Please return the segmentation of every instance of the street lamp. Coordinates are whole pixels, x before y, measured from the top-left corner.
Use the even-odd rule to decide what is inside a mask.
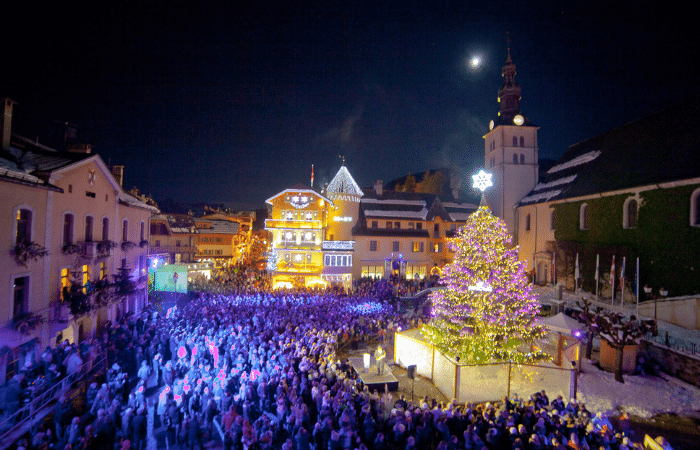
[[[652,288],[650,286],[646,285],[643,288],[644,291],[647,297],[649,297],[650,296],[652,292]],[[655,300],[654,307],[654,317],[656,323],[657,315],[657,302],[655,298],[653,299]]]
[[[661,287],[659,291],[659,293],[664,300],[668,295],[668,291],[663,287]],[[656,321],[656,316],[655,319]]]

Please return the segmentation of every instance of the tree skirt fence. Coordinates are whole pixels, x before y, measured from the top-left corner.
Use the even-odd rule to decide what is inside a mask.
[[[529,394],[545,390],[551,399],[561,394],[564,398],[570,398],[573,391],[574,370],[561,368],[549,363],[537,365],[521,365],[506,363],[494,363],[479,365],[468,365],[462,364],[427,343],[419,328],[395,333],[394,350],[395,363],[405,368],[411,365],[416,365],[416,374],[431,380],[446,398],[455,398],[459,402],[482,402],[499,400],[504,396],[512,396],[515,392],[522,398],[529,398]]]

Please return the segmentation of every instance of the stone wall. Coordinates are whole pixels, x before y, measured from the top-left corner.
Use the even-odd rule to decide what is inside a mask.
[[[642,340],[640,344],[640,352],[646,357],[658,363],[662,371],[693,385],[700,387],[700,357],[678,352],[664,345],[648,341]]]

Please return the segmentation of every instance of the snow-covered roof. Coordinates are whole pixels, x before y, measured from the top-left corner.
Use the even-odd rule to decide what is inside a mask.
[[[522,205],[585,197],[605,193],[616,192],[700,178],[700,129],[697,125],[700,115],[700,97],[696,97],[687,102],[661,111],[571,146],[565,152],[556,165],[540,176],[539,183],[518,203]]]

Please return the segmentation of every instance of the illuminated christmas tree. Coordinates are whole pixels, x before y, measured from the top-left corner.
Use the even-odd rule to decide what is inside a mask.
[[[443,282],[446,289],[432,294],[434,320],[422,330],[432,345],[465,363],[484,363],[496,361],[510,361],[518,363],[528,363],[549,359],[548,355],[537,348],[536,344],[545,334],[544,327],[534,324],[539,305],[530,288],[523,264],[518,260],[517,248],[510,248],[511,237],[504,222],[493,215],[483,201],[477,211],[470,216],[465,225],[449,243],[454,255],[454,262],[446,267],[443,274]],[[487,178],[485,183],[475,186],[485,188],[491,180]],[[479,175],[482,182],[488,175],[481,171]]]

